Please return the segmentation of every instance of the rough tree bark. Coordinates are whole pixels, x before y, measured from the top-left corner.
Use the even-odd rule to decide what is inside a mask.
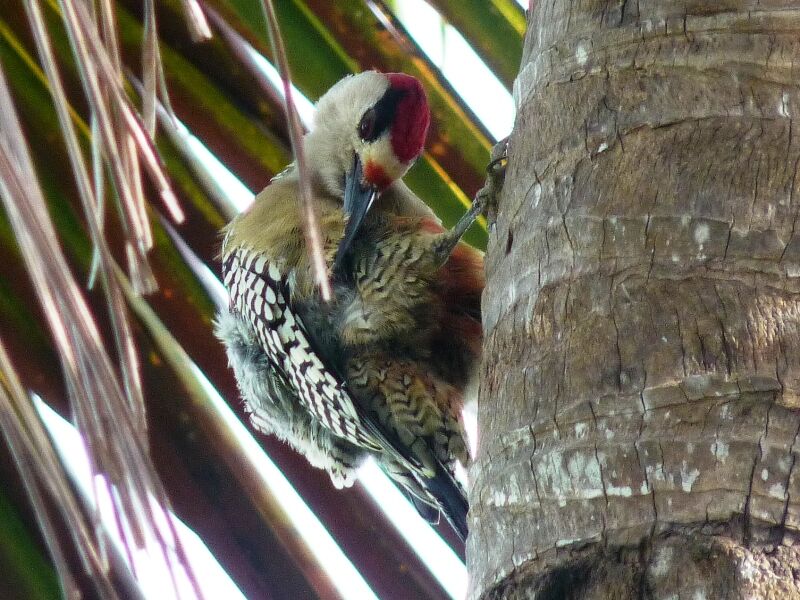
[[[484,298],[485,351],[479,407],[480,449],[471,473],[470,598],[686,598],[800,598],[800,478],[795,468],[800,422],[800,233],[795,234],[800,205],[797,198],[800,137],[792,119],[800,111],[800,3],[784,1],[692,0],[547,0],[534,4],[516,94],[519,109],[505,184],[487,255],[487,287]]]

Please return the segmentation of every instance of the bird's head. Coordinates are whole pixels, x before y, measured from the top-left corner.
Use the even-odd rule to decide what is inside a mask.
[[[377,196],[405,174],[423,151],[430,118],[430,114],[424,90],[418,80],[406,74],[369,71],[345,78],[332,87],[318,102],[314,129],[308,134],[306,144],[309,162],[325,188],[336,197],[341,197],[347,220],[344,237],[337,252],[337,263],[343,257],[356,235],[363,220]]]

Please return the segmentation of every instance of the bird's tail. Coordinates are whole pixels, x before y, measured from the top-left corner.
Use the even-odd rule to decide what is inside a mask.
[[[468,504],[465,493],[462,487],[448,471],[437,460],[436,465],[436,472],[434,477],[423,477],[387,460],[382,464],[387,473],[399,484],[401,489],[423,519],[432,524],[438,524],[442,513],[461,539],[465,541],[468,533],[467,520]]]
[[[467,515],[469,507],[465,492],[461,485],[456,481],[452,474],[445,469],[438,461],[435,477],[425,479],[422,483],[426,490],[435,500],[438,508],[452,526],[462,541],[466,540],[468,534]]]

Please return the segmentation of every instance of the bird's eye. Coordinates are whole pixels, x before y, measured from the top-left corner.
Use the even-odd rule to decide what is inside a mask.
[[[375,133],[376,115],[374,108],[370,108],[363,115],[359,124],[359,135],[362,140],[367,141],[371,141]]]

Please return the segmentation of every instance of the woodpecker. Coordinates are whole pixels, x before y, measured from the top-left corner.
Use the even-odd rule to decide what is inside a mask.
[[[476,206],[451,230],[445,231],[433,211],[400,180],[423,150],[430,117],[425,91],[416,79],[406,74],[369,72],[343,78],[318,101],[314,127],[303,139],[333,294],[332,301],[323,302],[314,282],[299,210],[299,174],[293,164],[272,180],[248,210],[223,229],[222,259],[223,281],[230,295],[229,308],[219,312],[215,328],[224,344],[253,427],[286,441],[313,465],[326,470],[337,487],[352,485],[359,464],[372,455],[396,481],[424,517],[435,521],[442,512],[463,540],[467,534],[465,491],[454,476],[457,463],[466,464],[468,456],[461,413],[465,391],[473,380],[481,345],[480,298],[484,283],[482,254],[459,240],[480,209]]]

